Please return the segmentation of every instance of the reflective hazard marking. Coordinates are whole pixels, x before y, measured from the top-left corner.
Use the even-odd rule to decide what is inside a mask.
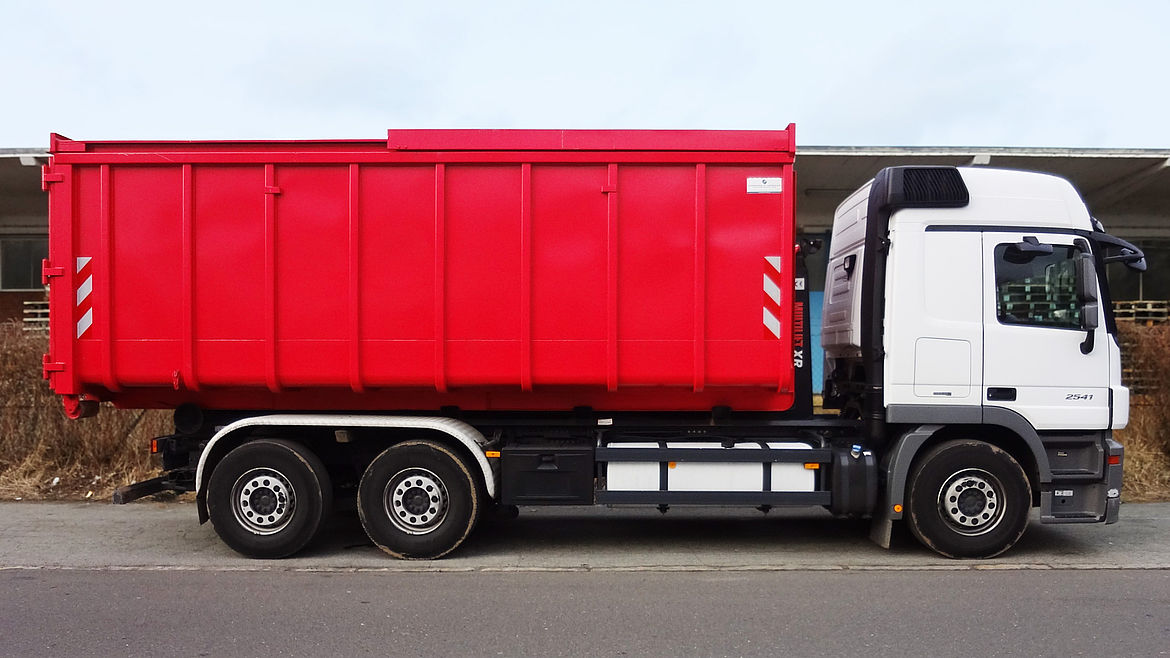
[[[82,281],[75,292],[76,337],[80,338],[89,330],[93,323],[92,293],[93,287],[93,277],[90,265],[92,257],[77,257],[76,266],[77,279]]]
[[[768,297],[777,305],[781,305],[781,292],[779,287],[765,274],[763,278],[763,284],[764,290]]]
[[[778,282],[782,281],[781,270],[781,258],[777,256],[765,257],[763,280],[763,325],[771,336],[777,339],[781,338],[781,323],[780,318],[784,315],[782,310],[783,300],[782,289]]]
[[[767,308],[763,308],[763,322],[765,326],[774,337],[778,339],[780,338],[780,322]]]
[[[85,279],[79,287],[76,293],[76,305],[79,306],[85,301],[92,292],[92,276]]]

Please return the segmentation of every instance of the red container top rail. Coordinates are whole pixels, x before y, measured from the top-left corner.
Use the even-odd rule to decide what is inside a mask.
[[[788,409],[793,402],[793,126],[777,131],[390,130],[386,140],[84,142],[53,135],[44,184],[50,193],[50,255],[44,270],[50,288],[51,342],[44,373],[74,410],[82,400],[108,400],[125,407],[170,407],[190,402],[214,409],[434,410],[451,404],[465,409],[566,410],[585,405],[600,410]]]
[[[72,140],[54,133],[50,135],[50,152],[61,163],[125,162],[158,163],[179,153],[194,161],[208,161],[209,157],[254,161],[257,156],[302,157],[313,161],[368,153],[385,160],[388,152],[429,152],[435,155],[464,153],[464,157],[479,161],[470,152],[491,152],[493,158],[500,157],[500,151],[527,152],[553,151],[564,161],[577,161],[583,157],[595,160],[604,154],[665,152],[702,153],[711,161],[794,161],[794,124],[785,129],[768,131],[692,130],[525,130],[429,129],[389,130],[387,140],[137,141],[86,141]]]

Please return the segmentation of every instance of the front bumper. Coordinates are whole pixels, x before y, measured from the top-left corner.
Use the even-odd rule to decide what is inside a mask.
[[[1087,482],[1080,480],[1054,478],[1053,482],[1041,492],[1041,523],[1101,523],[1110,524],[1118,522],[1124,457],[1124,447],[1112,438],[1106,438],[1104,476],[1101,480]]]

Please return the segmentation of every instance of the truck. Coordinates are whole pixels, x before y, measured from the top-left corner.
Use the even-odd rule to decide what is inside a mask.
[[[759,131],[391,130],[380,140],[142,142],[76,141],[53,134],[42,183],[49,193],[50,249],[42,271],[50,292],[50,342],[42,372],[72,418],[93,415],[102,401],[126,408],[174,410],[174,432],[150,442],[163,474],[116,490],[116,504],[164,491],[194,491],[199,518],[240,554],[258,558],[288,557],[315,540],[335,506],[354,508],[372,542],[396,558],[437,559],[458,548],[486,514],[534,505],[778,507],[822,506],[838,517],[871,518],[871,538],[888,549],[894,525],[904,523],[925,546],[946,557],[983,559],[1006,551],[1021,537],[1036,506],[1042,523],[1115,523],[1119,513],[1123,450],[1111,432],[1127,425],[1128,403],[1105,271],[1110,262],[1144,270],[1142,251],[1103,230],[1070,183],[1053,175],[979,167],[911,166],[884,168],[837,208],[830,240],[823,307],[824,413],[814,413],[806,256],[821,246],[796,234],[794,128]]]

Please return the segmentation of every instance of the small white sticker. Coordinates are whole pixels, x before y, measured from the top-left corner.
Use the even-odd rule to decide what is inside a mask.
[[[1073,490],[1055,490],[1053,494],[1057,497],[1071,497],[1075,494]]]
[[[749,177],[747,180],[747,193],[752,194],[778,194],[782,192],[782,183],[783,179],[781,177],[767,178],[753,178]]]
[[[613,418],[600,418],[596,421],[598,426],[613,426]]]
[[[801,291],[805,289],[805,278],[795,278],[795,290]]]

